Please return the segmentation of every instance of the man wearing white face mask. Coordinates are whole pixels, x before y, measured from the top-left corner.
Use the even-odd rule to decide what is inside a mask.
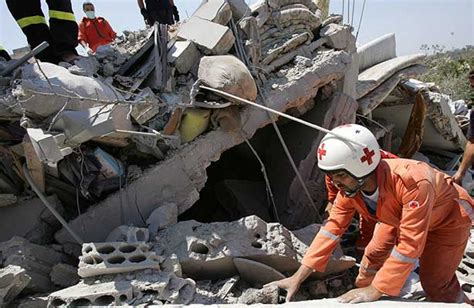
[[[85,48],[88,54],[93,54],[99,46],[109,44],[116,38],[116,34],[108,22],[102,17],[96,17],[95,12],[95,7],[91,2],[87,1],[83,3],[83,10],[87,17],[84,17],[79,25],[79,35],[78,39],[80,44]]]

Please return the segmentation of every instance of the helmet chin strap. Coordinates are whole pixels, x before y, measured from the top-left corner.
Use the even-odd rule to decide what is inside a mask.
[[[355,188],[351,190],[343,190],[346,196],[350,198],[354,198],[356,195],[360,190],[365,183],[368,177],[364,177],[364,178],[359,179],[355,179],[357,180],[357,184]]]

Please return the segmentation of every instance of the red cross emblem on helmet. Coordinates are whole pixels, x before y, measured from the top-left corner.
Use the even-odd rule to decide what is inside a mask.
[[[373,149],[372,151],[368,148],[364,148],[363,150],[364,154],[360,159],[362,163],[367,162],[369,166],[370,165],[373,163],[373,156],[375,156],[375,152]]]
[[[318,150],[319,160],[322,160],[324,155],[325,157],[327,152],[326,149],[324,149],[325,145],[324,142],[323,145],[322,143]]]
[[[418,201],[411,201],[408,203],[408,207],[411,209],[416,209],[420,207],[420,205]]]

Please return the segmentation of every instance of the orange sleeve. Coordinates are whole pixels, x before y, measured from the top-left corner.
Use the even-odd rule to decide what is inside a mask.
[[[338,191],[338,190],[335,185],[331,182],[330,178],[326,174],[325,179],[327,194],[327,198],[329,202],[334,203],[334,201],[336,198]]]
[[[372,283],[373,286],[382,293],[393,296],[398,296],[403,285],[415,266],[424,249],[428,233],[429,224],[435,197],[435,192],[433,187],[430,182],[426,180],[422,180],[412,187],[402,189],[401,193],[403,205],[399,229],[400,229],[398,243],[391,252],[390,256],[376,275]]]
[[[301,263],[306,266],[311,268],[316,271],[320,272],[324,272],[330,257],[339,240],[349,225],[355,212],[355,207],[348,200],[341,201],[342,197],[339,193],[334,202],[330,215],[324,226],[320,230],[312,242]]]
[[[110,39],[114,40],[116,37],[116,33],[112,28],[109,23],[109,22],[104,19],[107,29],[107,33],[108,33]]]
[[[83,41],[87,43],[88,43],[87,35],[85,29],[85,25],[83,21],[81,21],[79,25],[78,34],[78,40],[79,42]]]

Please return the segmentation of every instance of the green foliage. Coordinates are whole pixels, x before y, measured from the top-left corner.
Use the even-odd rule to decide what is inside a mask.
[[[425,63],[430,69],[426,74],[420,76],[420,80],[427,82],[434,82],[440,88],[441,92],[450,95],[453,100],[463,99],[469,104],[474,104],[472,101],[472,94],[470,88],[468,77],[469,72],[474,68],[474,46],[467,46],[463,48],[450,51],[445,51],[444,46],[434,45],[430,47],[425,44],[421,46],[421,50],[428,54]]]

